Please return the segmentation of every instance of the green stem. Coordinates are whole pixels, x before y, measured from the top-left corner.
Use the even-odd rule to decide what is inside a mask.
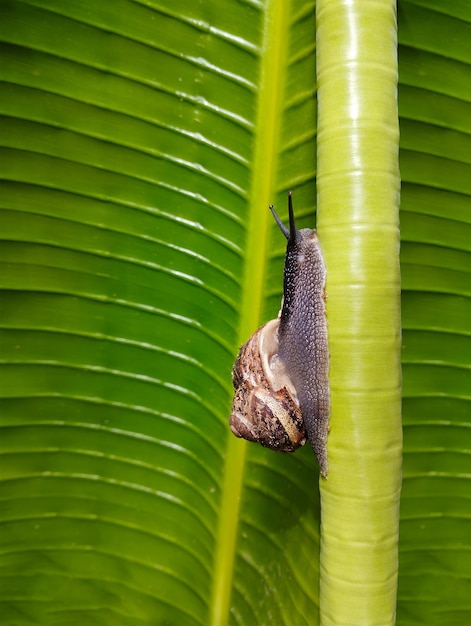
[[[321,482],[322,516],[320,604],[321,625],[394,624],[397,578],[397,549],[402,455],[400,343],[399,204],[396,6],[395,0],[317,0],[318,144],[318,226],[328,271],[328,311],[331,360],[331,432],[329,438],[329,477]]]

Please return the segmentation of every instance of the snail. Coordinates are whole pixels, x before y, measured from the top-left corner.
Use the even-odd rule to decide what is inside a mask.
[[[283,298],[279,316],[258,329],[241,348],[233,368],[232,377],[235,392],[229,426],[235,435],[278,451],[292,452],[309,440],[318,462],[321,475],[326,477],[328,472],[327,441],[330,408],[329,369],[329,357],[325,308],[325,290],[326,270],[315,229],[296,229],[290,191],[288,199],[290,229],[286,228],[271,205],[270,209],[280,229],[287,239],[287,248],[285,257]]]

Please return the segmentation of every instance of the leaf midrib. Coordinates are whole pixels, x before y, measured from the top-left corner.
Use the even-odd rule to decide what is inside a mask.
[[[251,187],[247,195],[246,245],[243,271],[239,320],[238,345],[243,344],[261,322],[260,318],[264,296],[263,288],[268,254],[268,235],[271,216],[268,207],[273,201],[273,191],[276,187],[275,176],[277,169],[277,147],[282,113],[287,61],[289,11],[287,3],[272,0],[267,3],[263,18],[263,35],[259,51],[260,61],[260,76],[254,137]],[[229,623],[230,603],[231,603],[246,455],[246,443],[229,435],[225,461],[225,471],[223,480],[219,524],[215,547],[213,589],[210,607],[210,626],[218,626]]]

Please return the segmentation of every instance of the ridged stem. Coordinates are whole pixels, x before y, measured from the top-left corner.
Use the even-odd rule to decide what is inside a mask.
[[[330,472],[327,480],[321,479],[322,516],[321,533],[320,621],[323,626],[394,625],[397,581],[397,549],[402,458],[400,336],[399,207],[396,2],[392,0],[317,0],[318,142],[318,229],[327,267],[329,338],[331,361],[331,430],[328,443]]]

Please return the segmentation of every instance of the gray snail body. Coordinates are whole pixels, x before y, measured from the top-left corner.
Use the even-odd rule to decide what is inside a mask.
[[[269,322],[257,330],[241,348],[233,370],[233,381],[235,392],[230,421],[231,429],[235,435],[277,450],[291,452],[309,440],[319,464],[321,475],[325,477],[328,473],[327,440],[330,408],[329,369],[329,358],[325,309],[325,290],[326,270],[315,229],[296,229],[290,193],[289,208],[290,230],[286,228],[271,206],[271,210],[278,225],[287,239],[282,307],[278,318]]]

